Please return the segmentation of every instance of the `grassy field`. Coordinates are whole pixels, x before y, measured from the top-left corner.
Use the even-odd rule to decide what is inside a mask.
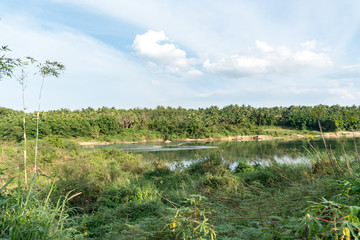
[[[333,158],[330,152],[321,153],[314,151],[311,165],[301,164],[288,164],[284,165],[273,163],[267,166],[254,166],[242,161],[233,172],[222,160],[220,151],[215,151],[207,158],[186,168],[179,166],[171,171],[163,161],[144,161],[141,155],[132,155],[113,148],[89,150],[81,149],[78,143],[72,140],[48,138],[39,142],[38,174],[26,186],[24,182],[23,143],[2,142],[0,146],[1,191],[0,200],[0,238],[7,239],[337,239],[357,239],[360,227],[359,216],[360,209],[359,204],[360,184],[358,172],[359,159],[350,153],[342,160]],[[28,141],[27,175],[31,177],[34,171],[33,155],[34,141]]]

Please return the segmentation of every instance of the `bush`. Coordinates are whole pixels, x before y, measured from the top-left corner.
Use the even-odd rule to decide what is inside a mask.
[[[100,206],[104,205],[105,206],[114,208],[120,204],[131,202],[145,202],[152,201],[160,199],[159,193],[155,185],[151,181],[147,181],[143,179],[134,179],[128,186],[124,186],[120,188],[112,188],[102,192],[100,198],[99,196],[98,202]]]
[[[191,174],[197,174],[202,175],[206,173],[217,174],[223,174],[229,171],[229,167],[224,161],[221,154],[221,151],[215,151],[217,152],[212,152],[209,157],[207,157],[203,160],[201,160],[190,165],[188,169],[186,170]]]
[[[169,223],[163,229],[161,233],[161,238],[172,239],[216,239],[216,232],[213,225],[209,221],[208,215],[212,213],[205,206],[206,197],[199,195],[190,195],[186,202],[187,202],[188,206],[177,209],[174,216],[169,219]]]
[[[360,223],[359,219],[360,213],[360,206],[349,206],[332,201],[329,201],[323,198],[323,201],[319,203],[313,202],[309,208],[305,216],[300,224],[299,231],[301,235],[309,239],[311,238],[332,239],[338,239],[340,235],[342,239],[358,239],[358,234],[360,230]]]

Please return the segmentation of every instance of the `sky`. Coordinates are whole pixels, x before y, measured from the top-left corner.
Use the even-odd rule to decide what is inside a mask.
[[[139,108],[155,108],[159,106],[194,108],[217,106],[221,107],[232,104],[266,107],[298,105],[360,105],[360,0],[300,0],[229,0],[225,1],[207,0],[101,0],[0,0],[0,45],[7,45],[12,51],[6,54],[10,57],[23,58],[30,56],[41,62],[48,60],[61,62],[67,68],[58,78],[46,78],[42,94],[41,109],[45,110],[111,107],[122,109]],[[13,78],[1,78],[0,83],[0,107],[22,110],[22,87],[16,80],[19,75],[18,71]],[[25,105],[29,111],[35,111],[37,107],[41,78],[31,66],[26,68],[27,73],[25,95]]]

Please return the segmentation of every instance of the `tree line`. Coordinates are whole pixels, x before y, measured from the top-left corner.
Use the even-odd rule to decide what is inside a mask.
[[[154,109],[141,109],[137,108],[127,110],[103,107],[98,109],[89,108],[73,111],[66,109],[40,112],[39,134],[41,138],[53,135],[68,138],[87,138],[100,139],[106,136],[115,136],[120,135],[127,131],[146,131],[156,133],[164,139],[187,138],[203,138],[212,137],[216,134],[227,135],[232,135],[236,134],[247,135],[253,130],[265,126],[271,126],[302,130],[319,130],[319,122],[323,131],[332,132],[342,130],[358,130],[360,126],[360,106],[343,106],[335,105],[331,106],[321,105],[316,106],[264,107],[259,108],[243,105],[229,105],[222,108],[215,106],[204,108],[194,109],[176,108],[159,106]],[[22,120],[25,112],[0,107],[0,138],[4,140],[14,140],[21,141],[23,137],[23,127]],[[27,119],[27,136],[33,139],[36,135],[36,113],[25,113]]]

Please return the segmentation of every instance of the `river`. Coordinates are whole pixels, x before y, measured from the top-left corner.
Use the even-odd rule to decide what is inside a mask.
[[[208,157],[211,152],[221,150],[224,161],[226,161],[233,169],[239,161],[246,161],[251,164],[264,164],[270,161],[275,161],[283,163],[292,163],[307,162],[314,158],[314,152],[324,152],[325,148],[322,139],[313,139],[309,141],[306,139],[286,141],[277,140],[269,141],[234,142],[236,141],[226,142],[182,142],[160,143],[159,142],[126,144],[99,146],[95,148],[103,148],[114,147],[119,148],[128,153],[141,154],[145,160],[153,160],[155,159],[165,161],[171,165],[175,163],[181,163],[186,166],[197,160]],[[355,156],[358,148],[360,152],[360,138],[353,139],[351,138],[334,138],[325,140],[328,147],[332,152],[336,158],[342,158],[346,155],[351,156]]]

